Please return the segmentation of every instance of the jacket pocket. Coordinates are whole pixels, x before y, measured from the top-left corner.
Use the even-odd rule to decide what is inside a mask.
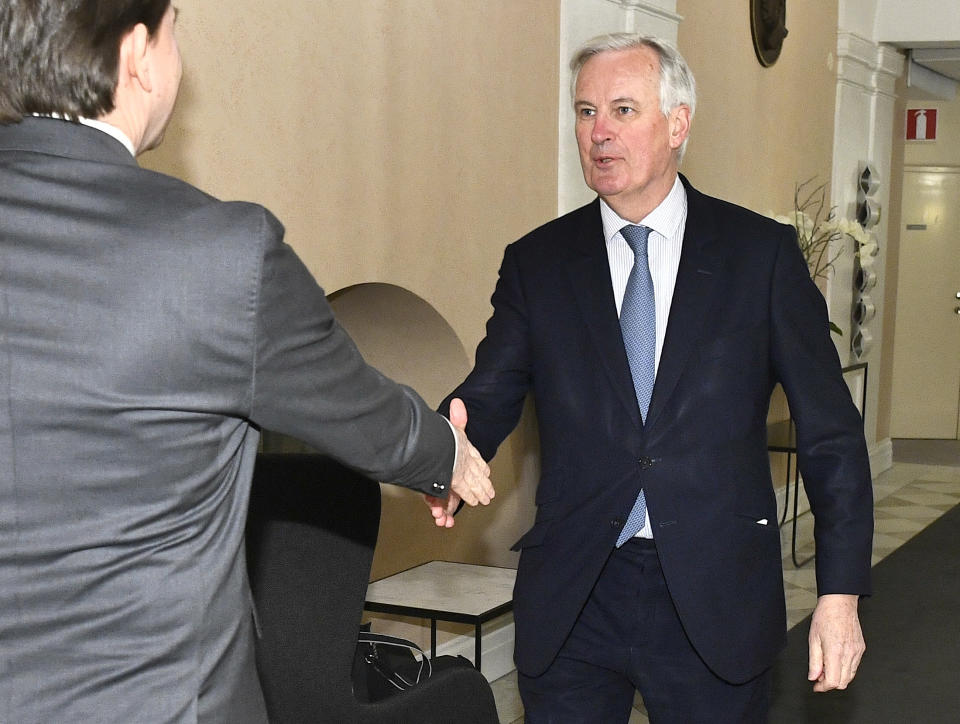
[[[515,543],[511,547],[511,551],[517,551],[542,545],[553,521],[547,520],[537,522]]]
[[[760,516],[753,514],[747,514],[737,513],[734,514],[736,518],[745,523],[751,523],[762,528],[770,526],[777,527],[778,520],[764,516]]]

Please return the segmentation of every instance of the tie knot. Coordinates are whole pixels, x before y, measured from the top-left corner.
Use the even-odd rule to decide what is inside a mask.
[[[647,253],[647,243],[649,234],[651,230],[649,227],[637,225],[626,225],[621,230],[621,234],[634,253],[635,257],[646,257]]]

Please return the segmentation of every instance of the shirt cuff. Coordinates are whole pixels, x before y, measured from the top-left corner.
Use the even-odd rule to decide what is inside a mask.
[[[457,435],[456,430],[451,422],[446,417],[442,418],[446,421],[449,426],[454,438],[455,448],[454,465],[454,469],[451,470],[451,480],[456,466],[456,462],[459,458],[459,440]]]

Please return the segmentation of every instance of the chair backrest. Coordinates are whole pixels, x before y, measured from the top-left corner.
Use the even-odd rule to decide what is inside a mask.
[[[259,454],[255,470],[247,528],[248,569],[261,631],[257,644],[257,664],[271,722],[353,721],[357,704],[353,696],[350,673],[380,519],[380,485],[324,456],[313,454]]]

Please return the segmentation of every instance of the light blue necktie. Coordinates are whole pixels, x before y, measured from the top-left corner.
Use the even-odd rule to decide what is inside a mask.
[[[634,252],[634,264],[628,279],[621,309],[620,323],[636,396],[642,419],[646,419],[655,379],[656,322],[653,284],[648,263],[647,244],[650,229],[643,226],[629,225],[621,228],[621,234]],[[646,517],[645,491],[641,490],[616,543],[618,548],[643,528]]]

